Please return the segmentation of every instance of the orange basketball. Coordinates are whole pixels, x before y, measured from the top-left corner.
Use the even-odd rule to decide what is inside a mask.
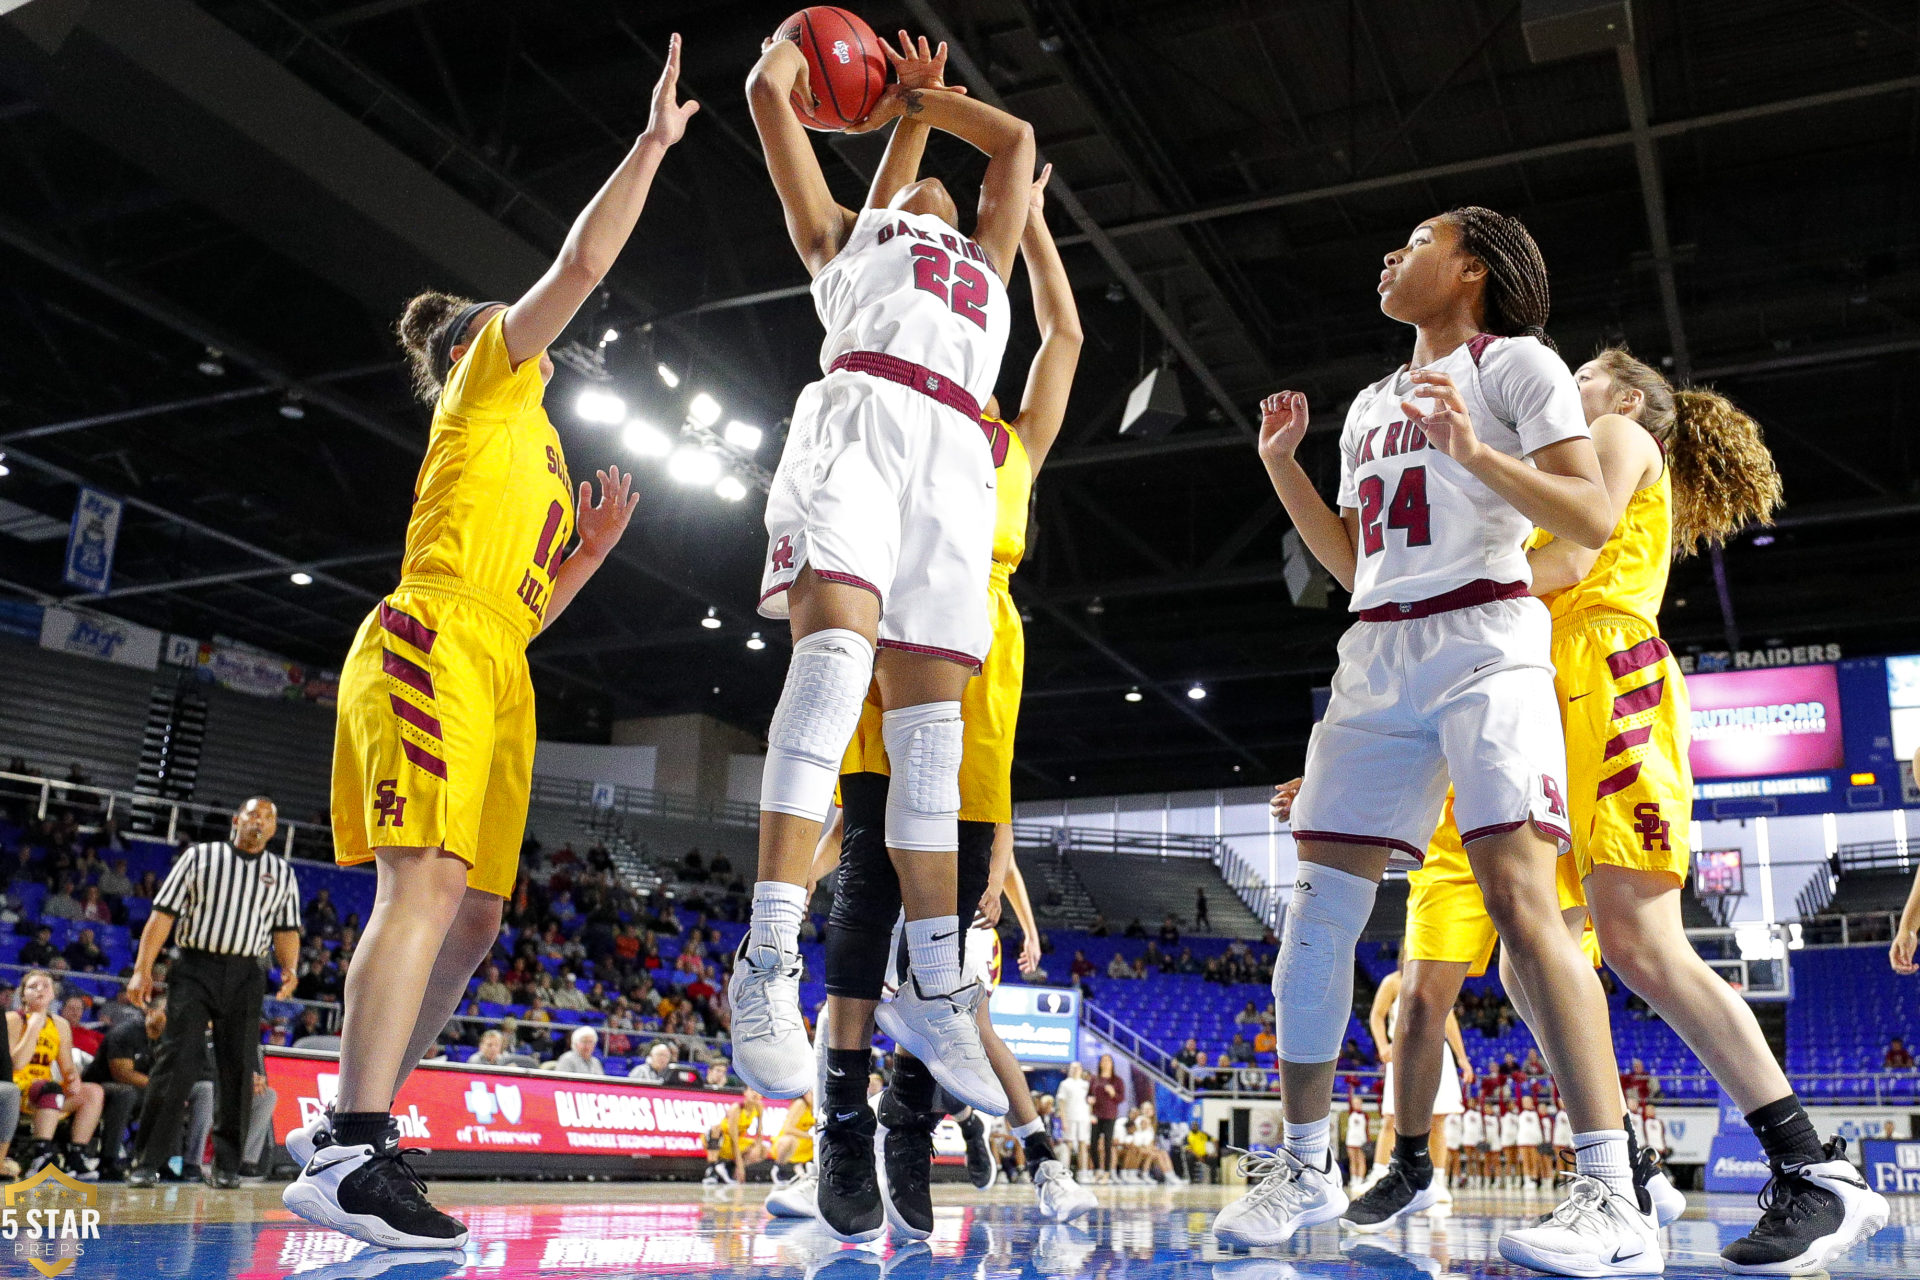
[[[807,127],[823,131],[839,131],[865,120],[877,104],[887,83],[887,60],[876,35],[861,17],[833,6],[812,6],[795,13],[778,27],[778,38],[795,42],[807,60],[810,87],[818,105],[810,109],[797,92],[792,99],[793,110]]]

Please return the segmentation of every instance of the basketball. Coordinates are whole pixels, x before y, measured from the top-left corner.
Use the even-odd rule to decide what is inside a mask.
[[[778,38],[795,42],[807,60],[809,83],[817,104],[811,111],[797,92],[793,97],[794,112],[808,128],[824,131],[840,131],[867,118],[877,104],[887,83],[887,61],[875,32],[858,16],[835,6],[813,6],[796,12],[778,27]]]

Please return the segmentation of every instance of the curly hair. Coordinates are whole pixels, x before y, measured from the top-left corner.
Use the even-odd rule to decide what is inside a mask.
[[[1442,216],[1459,230],[1463,249],[1487,265],[1485,329],[1501,336],[1532,336],[1554,351],[1558,349],[1544,330],[1551,304],[1548,272],[1539,247],[1520,220],[1483,207],[1463,205]]]
[[[434,367],[433,350],[445,327],[473,304],[473,300],[437,291],[425,291],[410,299],[396,325],[396,333],[407,358],[412,386],[417,398],[427,403],[434,403],[441,390],[441,381]]]
[[[1672,545],[1674,558],[1681,559],[1697,552],[1702,544],[1719,545],[1749,525],[1771,523],[1772,514],[1783,504],[1783,485],[1758,423],[1716,390],[1692,387],[1675,390],[1659,371],[1631,355],[1625,348],[1601,350],[1593,359],[1621,390],[1638,390],[1643,398],[1635,419],[1660,443],[1667,456],[1673,490]]]

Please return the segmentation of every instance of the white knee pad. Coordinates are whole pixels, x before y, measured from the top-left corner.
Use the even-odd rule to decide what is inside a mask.
[[[891,772],[885,826],[886,843],[890,848],[936,852],[958,852],[959,778],[963,746],[963,724],[958,701],[921,704],[886,712],[881,723]]]
[[[1277,1010],[1280,1059],[1297,1063],[1331,1062],[1339,1056],[1352,1008],[1354,949],[1373,907],[1377,886],[1374,882],[1329,867],[1303,862],[1299,866],[1272,983]]]
[[[763,773],[760,808],[823,821],[830,810],[841,761],[857,725],[871,680],[874,654],[872,645],[856,632],[827,628],[796,641],[781,696],[769,730],[769,750]]]

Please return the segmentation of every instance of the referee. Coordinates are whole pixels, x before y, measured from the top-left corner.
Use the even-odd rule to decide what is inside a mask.
[[[180,950],[169,970],[167,1023],[141,1112],[137,1151],[126,1183],[138,1187],[156,1185],[160,1169],[178,1149],[186,1102],[202,1066],[209,1023],[213,1031],[216,1100],[213,1163],[206,1180],[217,1189],[238,1188],[243,1133],[258,1054],[264,978],[260,962],[271,939],[282,977],[279,998],[290,998],[297,977],[300,916],[297,883],[287,860],[264,850],[277,827],[277,810],[269,799],[254,796],[235,813],[231,841],[191,845],[174,864],[158,894],[143,932],[127,999],[142,1008],[153,991],[153,966],[171,933]]]

